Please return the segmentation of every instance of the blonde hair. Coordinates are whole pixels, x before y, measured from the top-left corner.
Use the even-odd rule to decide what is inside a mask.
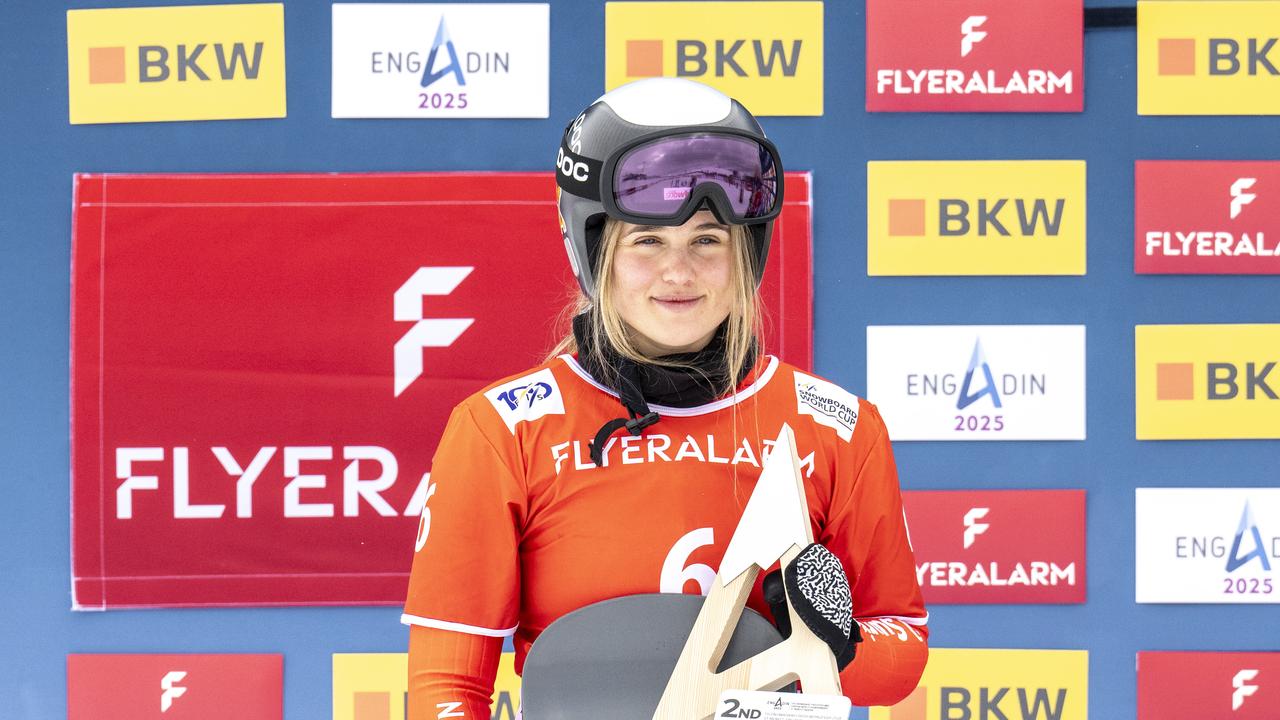
[[[607,345],[619,355],[632,361],[673,367],[692,368],[690,364],[645,356],[637,350],[628,328],[613,303],[613,257],[627,224],[608,217],[601,232],[601,245],[595,274],[597,291],[594,301],[579,291],[562,313],[561,322],[571,322],[573,316],[591,310],[591,321],[588,330],[596,367],[610,367],[605,360],[603,348]],[[727,225],[732,250],[731,287],[733,298],[724,335],[726,368],[725,387],[715,388],[717,395],[731,393],[746,370],[746,364],[759,355],[762,315],[753,269],[755,265],[754,246],[747,228],[741,225]],[[564,353],[581,352],[571,327],[549,354],[548,358]],[[601,378],[607,382],[614,382],[614,378]]]

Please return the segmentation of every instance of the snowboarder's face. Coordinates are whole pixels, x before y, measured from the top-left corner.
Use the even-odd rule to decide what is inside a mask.
[[[729,227],[718,222],[710,211],[700,211],[681,226],[650,226],[625,224],[612,257],[612,304],[632,332],[632,340],[637,350],[649,357],[699,351],[708,344],[716,329],[728,317],[733,305],[733,272],[734,252]]]

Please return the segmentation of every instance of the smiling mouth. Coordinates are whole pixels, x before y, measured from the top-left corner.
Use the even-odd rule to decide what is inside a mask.
[[[661,307],[671,310],[682,310],[692,308],[700,302],[702,298],[700,295],[696,297],[655,297],[651,299]]]

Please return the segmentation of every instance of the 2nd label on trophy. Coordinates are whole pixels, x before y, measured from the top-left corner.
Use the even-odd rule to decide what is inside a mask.
[[[741,718],[751,720],[848,720],[852,702],[844,696],[737,690],[726,690],[721,694],[715,717],[717,719]]]

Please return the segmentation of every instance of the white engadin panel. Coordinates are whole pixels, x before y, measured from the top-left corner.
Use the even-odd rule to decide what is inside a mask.
[[[1136,492],[1135,553],[1136,603],[1279,603],[1280,595],[1280,488],[1137,488]]]
[[[1008,326],[868,326],[867,331],[867,399],[879,407],[893,440],[1085,440],[1085,327],[1081,325],[1012,325]]]
[[[549,55],[549,4],[354,4],[337,3],[332,9],[332,116],[336,118],[449,118],[548,117]]]

